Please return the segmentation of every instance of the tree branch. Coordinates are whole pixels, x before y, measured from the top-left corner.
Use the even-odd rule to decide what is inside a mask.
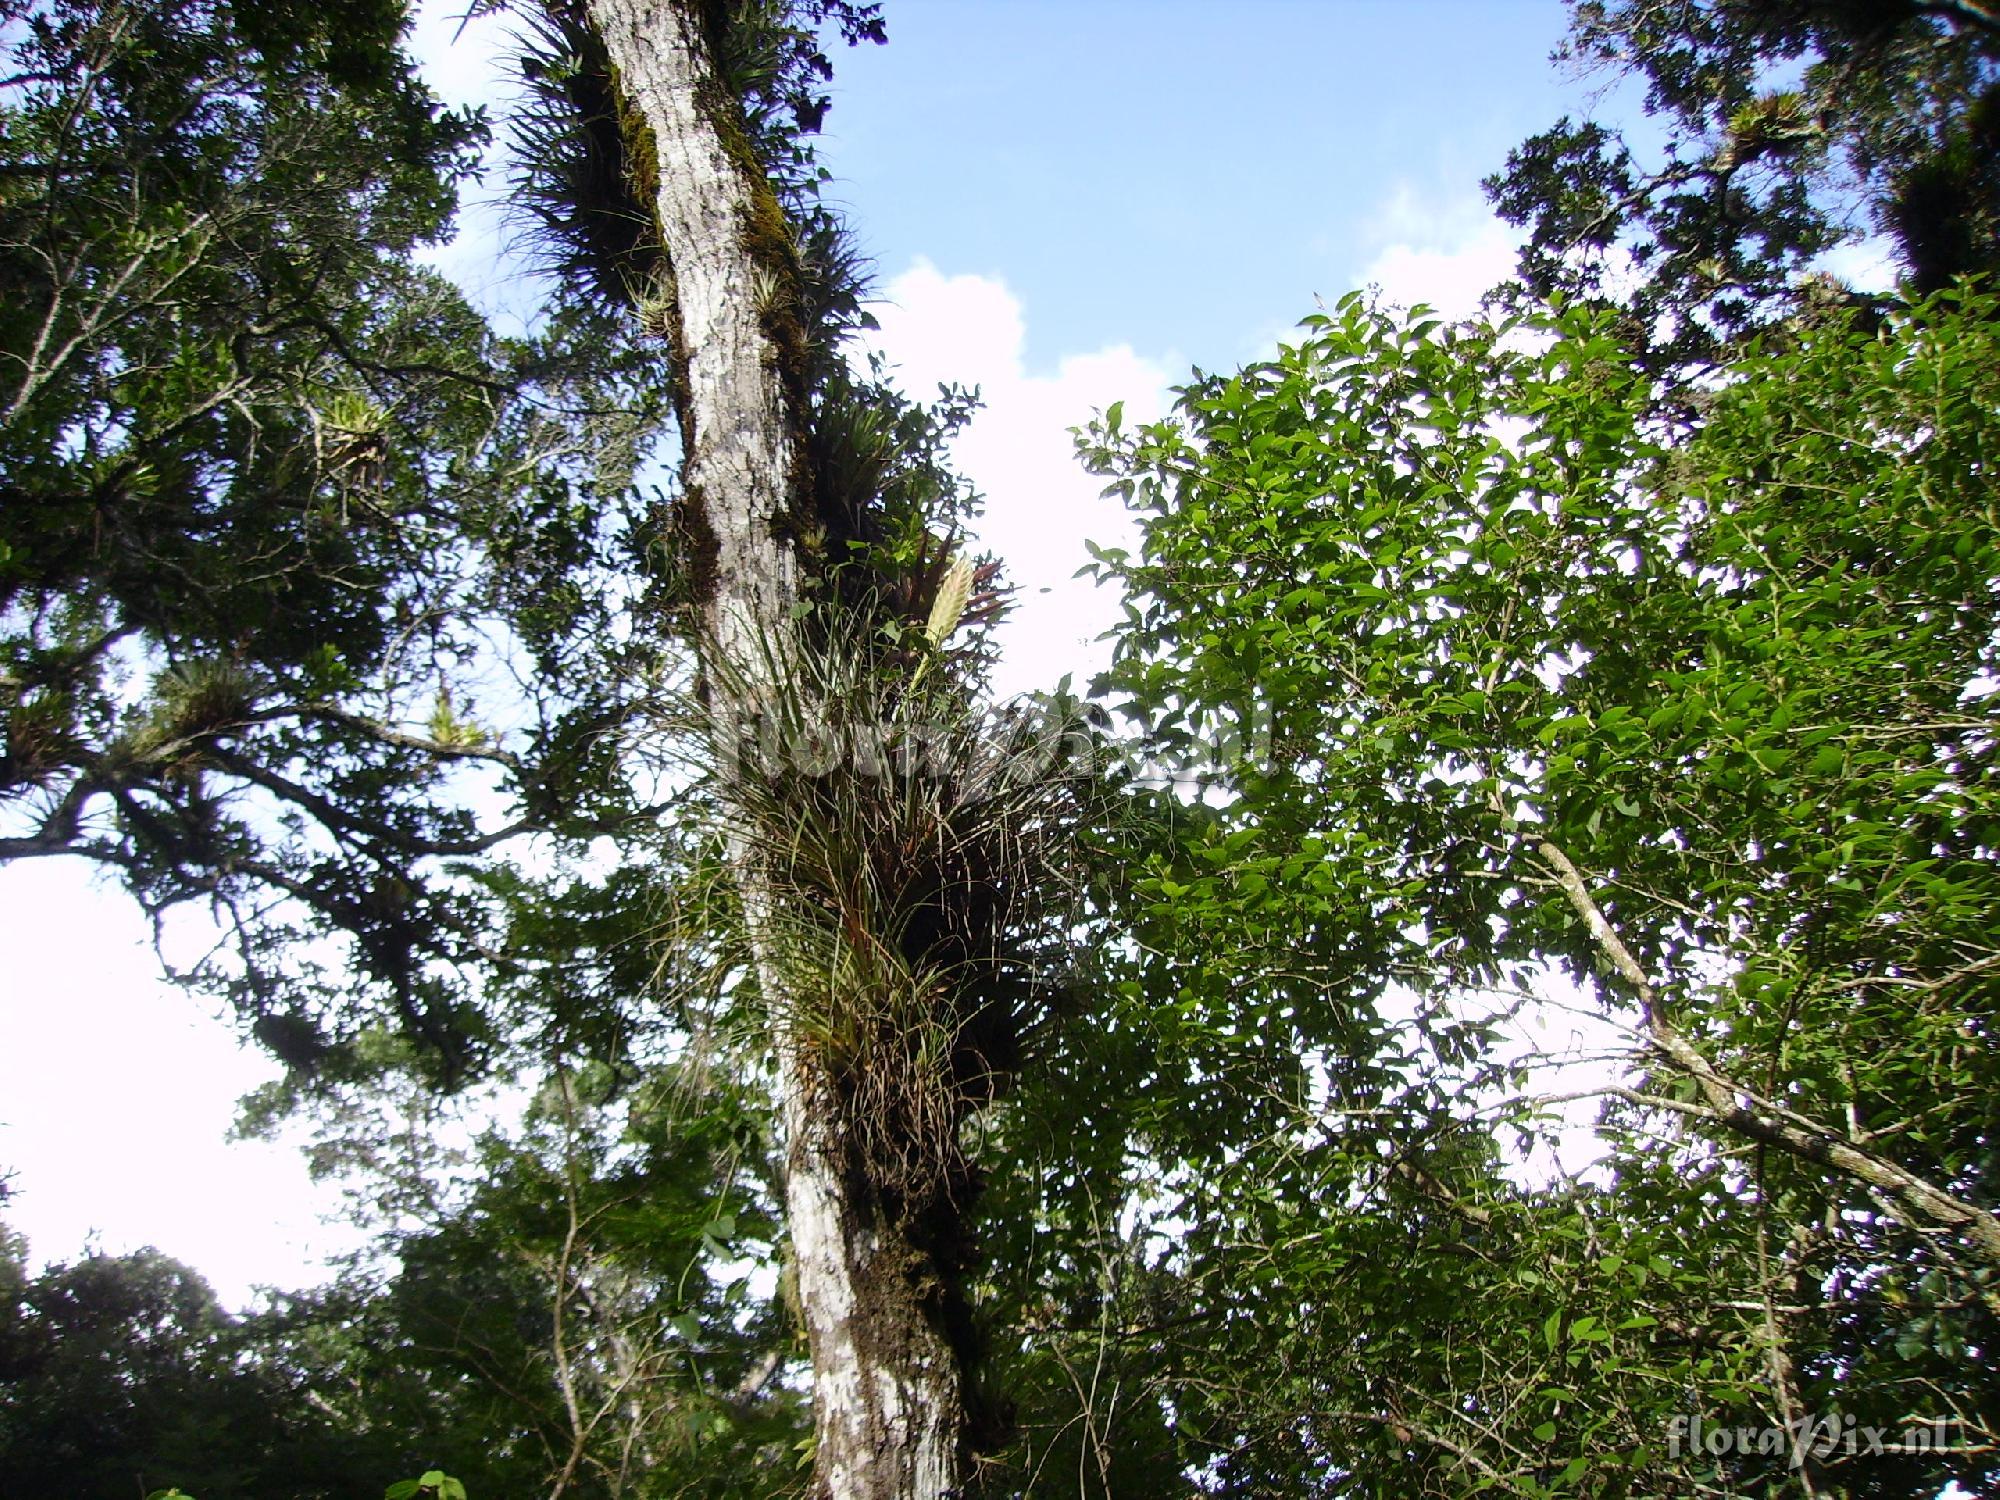
[[[1838,1171],[1881,1191],[1919,1220],[1963,1234],[1983,1258],[2000,1265],[2000,1218],[1849,1142],[1844,1135],[1768,1102],[1724,1075],[1663,1017],[1656,988],[1598,906],[1577,866],[1552,841],[1541,840],[1535,849],[1589,930],[1601,953],[1637,996],[1651,1047],[1694,1081],[1706,1103],[1706,1116],[1748,1138]]]

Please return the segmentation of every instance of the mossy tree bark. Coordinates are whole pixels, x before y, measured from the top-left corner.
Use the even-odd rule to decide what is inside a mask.
[[[804,401],[786,334],[762,289],[789,271],[771,237],[778,204],[742,136],[740,106],[717,72],[700,0],[589,0],[625,97],[651,130],[658,167],[657,216],[673,278],[687,535],[698,540],[699,622],[711,683],[753,693],[774,652],[791,649],[801,564],[781,522],[802,485]],[[959,1493],[964,1478],[966,1407],[959,1361],[941,1326],[939,1268],[881,1206],[844,1120],[836,1091],[807,1041],[790,1030],[777,966],[765,960],[759,974],[778,1033],[790,1235],[814,1372],[815,1500],[936,1500]],[[772,900],[750,848],[734,851],[753,943]],[[728,723],[751,705],[720,703],[714,717]]]

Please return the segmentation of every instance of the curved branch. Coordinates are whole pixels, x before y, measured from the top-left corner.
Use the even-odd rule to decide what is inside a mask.
[[[537,827],[537,820],[527,816],[492,832],[461,839],[431,839],[336,805],[325,797],[223,747],[212,745],[205,748],[207,756],[229,773],[307,811],[331,831],[356,833],[409,856],[420,857],[466,856],[481,853]]]
[[[1536,852],[1588,928],[1600,952],[1636,995],[1649,1040],[1654,1050],[1694,1081],[1705,1102],[1705,1116],[1748,1138],[1833,1169],[1882,1192],[1917,1220],[1963,1234],[1982,1257],[2000,1265],[2000,1217],[1923,1179],[1883,1157],[1854,1145],[1842,1134],[1762,1098],[1723,1074],[1661,1014],[1657,989],[1600,909],[1578,867],[1550,840],[1538,843]]]

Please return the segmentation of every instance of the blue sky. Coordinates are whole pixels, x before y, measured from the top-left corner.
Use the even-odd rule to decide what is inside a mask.
[[[1022,588],[1000,686],[1013,691],[1090,673],[1114,604],[1071,580],[1087,538],[1116,543],[1125,523],[1070,461],[1068,429],[1114,399],[1139,416],[1160,410],[1191,362],[1216,368],[1254,357],[1324,298],[1374,281],[1392,298],[1462,306],[1507,268],[1509,238],[1483,213],[1477,183],[1523,135],[1589,103],[1591,84],[1563,80],[1546,60],[1564,24],[1557,0],[1243,0],[1227,5],[1176,0],[890,0],[890,45],[842,53],[824,157],[886,294],[879,343],[917,393],[946,378],[981,385],[989,406],[960,444],[958,459],[990,496],[984,537]],[[157,983],[137,910],[75,868],[42,861],[0,872],[0,1170],[14,1168],[19,1196],[8,1212],[39,1258],[73,1258],[93,1229],[110,1252],[152,1243],[208,1272],[227,1301],[242,1303],[256,1283],[293,1285],[319,1279],[318,1256],[355,1240],[315,1218],[337,1204],[286,1146],[222,1144],[236,1096],[273,1072],[207,1005]],[[491,95],[498,23],[483,22],[460,35],[445,6],[428,13],[416,42],[440,88],[461,101]],[[493,303],[522,305],[485,214],[440,261]]]
[[[1480,177],[1502,166],[1508,148],[1588,97],[1547,62],[1566,19],[1557,0],[1022,0],[890,0],[888,46],[840,50],[824,155],[865,246],[889,275],[920,255],[948,271],[1001,278],[1027,308],[1030,368],[1116,341],[1213,364],[1248,356],[1269,332],[1309,313],[1314,292],[1332,297],[1353,287],[1385,244],[1412,233],[1411,213],[1458,218],[1474,207]]]

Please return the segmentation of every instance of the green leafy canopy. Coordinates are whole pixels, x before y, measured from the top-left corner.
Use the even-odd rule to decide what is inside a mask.
[[[1472,1481],[1597,1486],[1621,1466],[1681,1494],[1659,1448],[1671,1410],[1728,1411],[1774,1383],[1770,1412],[1841,1409],[1899,1421],[1919,1380],[1945,1416],[1984,1409],[1995,1308],[1992,1233],[1999,821],[1993,770],[2000,541],[1989,490],[2000,426],[2000,343],[1991,295],[1959,288],[1898,313],[1879,333],[1830,324],[1745,352],[1702,397],[1692,425],[1670,425],[1610,313],[1575,307],[1529,321],[1452,326],[1344,300],[1269,362],[1193,382],[1165,423],[1094,428],[1083,452],[1140,516],[1143,550],[1099,565],[1133,594],[1107,690],[1189,747],[1253,703],[1270,719],[1272,750],[1155,851],[1129,988],[1153,1032],[1188,1058],[1152,1078],[1155,1137],[1200,1165],[1177,1212],[1194,1231],[1164,1262],[1226,1305],[1259,1263],[1299,1316],[1257,1320],[1246,1341],[1302,1363],[1293,1433],[1344,1470],[1390,1455],[1311,1412],[1344,1409]],[[1517,1076],[1481,1025],[1549,987],[1564,970],[1613,1055],[1590,1088],[1603,1098],[1609,1185],[1542,1198],[1494,1173],[1489,1121],[1532,1123],[1537,1057]],[[1613,1343],[1551,1381],[1515,1340],[1550,1318],[1557,1332],[1584,1310]],[[1379,1266],[1361,1248],[1414,1212],[1477,1233],[1476,1265],[1419,1239]],[[1932,1493],[1945,1461],[1896,1457],[1867,1472],[1897,1493]],[[1619,1253],[1592,1275],[1551,1271],[1565,1242]],[[1594,1413],[1590,1445],[1528,1383],[1562,1386],[1561,1411]],[[1468,1273],[1494,1298],[1462,1329]],[[1476,1348],[1487,1374],[1451,1374],[1453,1348]]]

